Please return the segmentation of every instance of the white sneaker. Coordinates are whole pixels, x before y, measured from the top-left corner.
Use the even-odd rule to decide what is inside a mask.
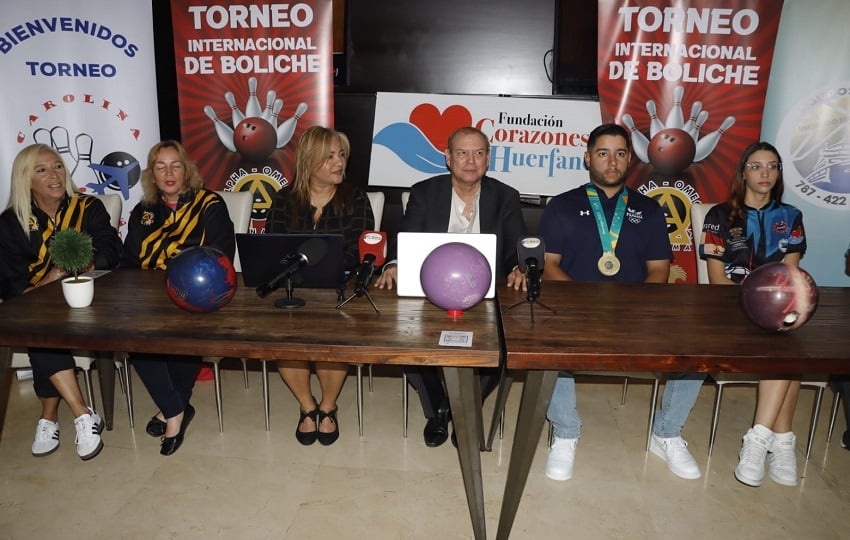
[[[650,451],[665,460],[671,472],[677,476],[684,479],[698,479],[701,475],[700,469],[696,461],[687,448],[687,442],[680,436],[668,438],[661,438],[652,433],[650,444]]]
[[[44,419],[39,419],[34,440],[32,444],[32,455],[37,457],[49,455],[58,448],[60,443],[59,437],[60,431],[60,427],[58,422],[54,422]]]
[[[796,438],[792,431],[775,435],[767,456],[769,476],[773,481],[786,486],[797,486],[798,482],[796,456]]]
[[[76,432],[76,437],[75,442],[78,455],[82,460],[88,460],[93,458],[99,454],[103,447],[103,443],[100,434],[103,427],[103,421],[101,417],[90,408],[88,413],[77,417],[74,421]]]
[[[545,475],[552,480],[561,481],[569,480],[573,474],[575,456],[578,439],[568,439],[555,437],[548,456],[545,468]]]
[[[743,438],[743,443],[739,455],[740,459],[734,473],[737,480],[749,486],[758,487],[763,483],[765,472],[765,460],[768,450],[771,446],[774,435],[772,431],[761,425],[757,425],[748,430]]]

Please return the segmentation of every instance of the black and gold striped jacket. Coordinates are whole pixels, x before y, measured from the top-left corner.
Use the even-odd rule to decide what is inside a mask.
[[[94,249],[94,264],[97,269],[114,269],[119,263],[122,246],[118,232],[111,226],[109,215],[101,201],[94,197],[79,194],[72,197],[66,197],[53,219],[34,204],[27,232],[23,230],[12,208],[7,208],[0,216],[0,297],[9,298],[22,294],[26,288],[39,282],[53,267],[48,251],[49,242],[57,231],[71,228],[86,232],[91,236]]]
[[[121,267],[165,270],[169,260],[186,248],[197,246],[206,246],[219,249],[232,259],[235,253],[234,227],[223,199],[215,192],[203,189],[194,192],[188,192],[180,196],[177,207],[173,210],[161,200],[155,206],[148,206],[141,202],[132,210],[128,223],[128,230],[121,259]]]

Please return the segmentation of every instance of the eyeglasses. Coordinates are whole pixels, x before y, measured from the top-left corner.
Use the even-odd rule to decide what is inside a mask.
[[[455,159],[464,160],[471,157],[473,160],[478,161],[486,159],[488,152],[484,149],[477,149],[473,150],[463,149],[452,149],[451,152]]]
[[[756,172],[760,172],[765,169],[770,172],[779,171],[782,169],[782,164],[778,162],[771,162],[764,164],[756,162],[745,163],[745,167],[751,171]]]

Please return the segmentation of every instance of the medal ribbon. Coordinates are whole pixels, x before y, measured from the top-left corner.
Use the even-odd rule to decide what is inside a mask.
[[[587,183],[585,188],[594,216],[602,245],[603,253],[609,252],[613,254],[615,250],[625,213],[628,197],[628,190],[624,188],[621,194],[616,205],[610,229],[607,225],[607,222],[597,189],[592,183]]]

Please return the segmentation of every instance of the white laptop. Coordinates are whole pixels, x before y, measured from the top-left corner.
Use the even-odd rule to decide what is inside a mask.
[[[425,293],[422,289],[420,279],[420,269],[423,262],[433,249],[441,245],[452,242],[461,242],[472,246],[479,250],[486,258],[490,265],[491,271],[491,279],[489,288],[485,298],[493,298],[495,294],[496,260],[497,239],[495,234],[453,233],[426,233],[398,232],[397,267],[398,275],[397,292],[398,296],[424,297]]]

